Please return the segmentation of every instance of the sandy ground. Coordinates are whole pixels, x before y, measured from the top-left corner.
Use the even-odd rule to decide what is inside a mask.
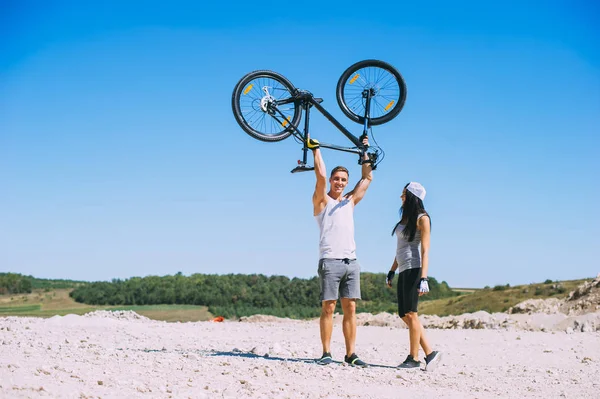
[[[133,315],[117,317],[104,312],[96,315],[55,317],[49,319],[8,317],[0,319],[0,398],[43,397],[100,398],[345,398],[454,397],[458,398],[515,397],[596,397],[600,391],[600,332],[550,332],[496,329],[427,330],[433,346],[445,354],[436,371],[402,370],[395,368],[407,355],[408,330],[387,326],[358,326],[357,353],[370,364],[370,368],[354,368],[339,362],[328,366],[320,366],[312,362],[320,353],[318,321],[168,323],[153,321]],[[336,323],[333,339],[333,355],[337,361],[343,360],[344,349],[341,326]]]

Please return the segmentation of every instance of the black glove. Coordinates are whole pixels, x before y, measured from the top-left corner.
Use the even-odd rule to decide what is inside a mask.
[[[391,270],[390,270],[387,275],[387,280],[386,280],[389,285],[392,285],[393,280],[395,275],[395,271]]]

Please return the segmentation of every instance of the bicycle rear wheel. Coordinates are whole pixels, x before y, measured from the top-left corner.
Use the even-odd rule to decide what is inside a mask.
[[[397,116],[404,106],[407,91],[405,81],[399,72],[390,64],[377,60],[365,60],[352,65],[343,73],[338,82],[336,92],[337,101],[343,113],[355,122],[364,123],[366,100],[363,94],[366,90],[370,90],[372,94],[369,113],[370,125],[378,125],[388,122]]]
[[[266,70],[259,70],[247,74],[236,84],[232,96],[232,108],[236,120],[243,130],[251,136],[261,141],[270,142],[280,141],[288,137],[293,131],[292,126],[298,126],[301,116],[301,110],[299,105],[292,101],[286,104],[277,104],[282,101],[289,100],[296,89],[285,77],[275,72]]]

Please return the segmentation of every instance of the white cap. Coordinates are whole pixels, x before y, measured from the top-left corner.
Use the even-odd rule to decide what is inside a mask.
[[[411,193],[416,196],[423,201],[426,195],[426,191],[425,189],[420,183],[416,182],[410,182],[406,188]]]

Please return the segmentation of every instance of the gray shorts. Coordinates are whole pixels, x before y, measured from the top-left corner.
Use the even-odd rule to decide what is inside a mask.
[[[319,260],[318,271],[320,286],[320,301],[333,300],[337,300],[338,297],[345,298],[361,299],[360,288],[360,266],[356,259],[335,259],[325,258]]]

